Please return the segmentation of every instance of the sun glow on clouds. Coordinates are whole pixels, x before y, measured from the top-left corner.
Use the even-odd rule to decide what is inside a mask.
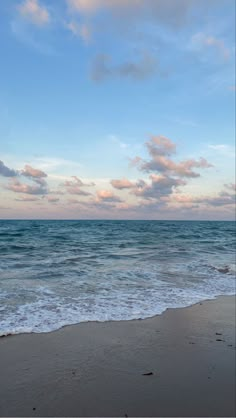
[[[6,166],[2,161],[0,165],[0,172],[2,176],[9,179],[4,189],[11,192],[15,202],[21,202],[21,206],[31,204],[43,206],[47,212],[50,205],[54,206],[57,214],[74,214],[79,209],[79,215],[83,217],[89,214],[93,217],[107,216],[111,209],[114,217],[128,217],[134,215],[138,217],[161,217],[165,214],[173,215],[175,208],[181,216],[182,211],[188,210],[190,215],[202,208],[208,211],[212,208],[216,210],[234,207],[234,198],[235,185],[231,183],[226,183],[223,190],[219,190],[218,194],[208,195],[192,195],[184,191],[185,186],[190,182],[201,177],[202,170],[211,169],[212,165],[205,158],[193,159],[187,159],[183,161],[176,161],[177,150],[176,145],[172,140],[163,136],[153,136],[144,144],[150,159],[144,159],[139,156],[135,157],[134,162],[141,176],[145,176],[134,181],[127,178],[115,179],[110,179],[110,187],[104,188],[99,188],[99,184],[93,181],[86,182],[74,175],[62,182],[58,182],[57,189],[50,187],[50,179],[45,172],[38,168],[26,164],[22,170],[15,170]],[[114,188],[118,194],[113,193]]]

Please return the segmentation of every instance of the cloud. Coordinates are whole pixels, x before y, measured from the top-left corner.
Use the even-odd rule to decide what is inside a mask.
[[[111,191],[109,190],[99,190],[101,191],[97,191],[97,202],[107,202],[111,203],[117,202],[121,202],[122,200]]]
[[[81,164],[77,162],[60,158],[46,157],[42,156],[39,156],[35,157],[34,162],[40,169],[45,170],[50,173],[57,171],[55,172],[61,171],[66,169],[71,171],[77,169],[81,169]]]
[[[50,195],[63,195],[66,193],[64,191],[57,189],[50,189]]]
[[[66,180],[68,181],[65,181],[64,185],[66,189],[67,193],[72,194],[87,196],[91,195],[92,194],[81,189],[83,187],[87,187],[94,186],[94,183],[90,183],[86,184],[81,181],[77,176],[70,176],[74,179],[72,181]]]
[[[90,42],[92,34],[91,27],[87,24],[86,23],[80,24],[75,21],[71,21],[65,24],[65,25],[68,30],[73,33],[73,35],[80,38],[87,44]]]
[[[224,60],[228,60],[230,57],[230,51],[226,46],[223,40],[212,36],[209,36],[203,33],[204,32],[199,32],[192,37],[192,44],[195,48],[199,49],[206,48],[214,48],[221,55]]]
[[[236,184],[234,183],[228,183],[230,184],[226,184],[224,185],[226,189],[227,189],[231,190],[235,192],[236,190]]]
[[[114,179],[110,182],[114,188],[121,190],[124,189],[129,189],[135,187],[135,183],[132,182],[125,178],[121,179]]]
[[[44,178],[47,177],[47,174],[40,170],[34,168],[28,165],[25,165],[24,169],[16,171],[17,170],[10,169],[0,160],[0,175],[11,178],[9,184],[5,187],[12,191],[18,193],[46,195],[48,192],[47,184]],[[21,183],[19,179],[21,176],[28,177],[33,184],[29,184]]]
[[[227,144],[210,144],[209,143],[208,148],[214,150],[215,152],[225,156],[235,158],[235,147],[231,146]]]
[[[18,175],[17,171],[9,168],[3,163],[4,162],[0,160],[0,175],[1,175],[5,177],[14,177]]]
[[[146,161],[139,157],[135,157],[132,162],[137,165],[140,170],[148,172],[155,172],[170,175],[182,177],[187,177],[191,178],[198,177],[201,175],[192,169],[197,168],[208,168],[213,166],[204,158],[200,158],[199,160],[192,159],[176,162],[169,157],[176,152],[176,147],[174,143],[169,139],[162,136],[155,136],[150,139],[146,144],[147,149],[151,159]]]
[[[112,142],[118,145],[120,145],[118,146],[122,149],[125,149],[129,147],[129,144],[125,143],[121,141],[120,140],[117,136],[113,135],[110,135],[109,138]]]
[[[16,198],[15,201],[24,202],[33,202],[38,201],[41,199],[34,197],[32,197],[24,196],[20,198]]]
[[[218,196],[214,197],[210,197],[202,199],[203,200],[197,199],[196,201],[207,204],[213,206],[220,206],[235,205],[235,196],[226,192],[220,192]]]
[[[156,205],[164,206],[168,204],[172,195],[177,192],[180,194],[179,187],[188,185],[189,179],[199,177],[200,175],[195,169],[202,169],[212,167],[212,166],[206,159],[202,158],[198,160],[194,159],[188,159],[179,162],[174,160],[173,157],[176,153],[176,145],[173,141],[166,137],[160,135],[158,136],[153,136],[145,144],[150,158],[146,160],[138,156],[131,160],[131,165],[137,167],[141,172],[150,173],[149,180],[140,179],[134,182],[126,178],[110,180],[113,187],[119,190],[128,189],[130,194],[142,199],[138,204],[149,205],[151,201],[152,207]]]
[[[6,186],[7,189],[17,193],[22,193],[36,195],[44,195],[48,193],[47,186],[46,182],[42,179],[37,179],[35,180],[36,184],[31,185],[23,183],[22,183],[17,179],[12,179],[7,187]]]
[[[159,199],[165,196],[168,196],[172,194],[173,190],[182,185],[182,186],[187,183],[181,179],[177,179],[172,177],[161,175],[152,174],[150,177],[151,181],[151,184],[147,184],[145,181],[137,183],[137,187],[131,192],[137,196],[142,197],[146,199]]]
[[[229,146],[226,144],[219,144],[213,145],[215,144],[210,144],[208,147],[211,149],[218,151],[223,151],[228,150]]]
[[[76,205],[81,203],[79,200],[75,199],[68,199],[68,201],[69,205],[73,204],[72,205],[76,204]]]
[[[216,196],[210,196],[198,197],[193,199],[193,202],[205,205],[213,206],[215,207],[222,206],[235,205],[235,195],[233,194],[227,193],[226,191],[222,191]]]
[[[49,195],[47,199],[49,203],[56,203],[60,201],[60,199],[56,197],[51,197]]]
[[[35,178],[42,178],[47,177],[47,174],[41,170],[37,169],[34,168],[29,165],[25,165],[24,170],[21,171],[21,175],[28,177]]]
[[[21,16],[33,24],[37,25],[38,26],[42,26],[47,25],[50,21],[50,16],[48,10],[37,1],[39,0],[26,0],[17,7],[17,8]]]
[[[218,195],[214,196],[192,196],[188,195],[178,194],[173,195],[173,200],[178,203],[185,206],[198,205],[204,205],[217,207],[222,206],[235,205],[235,184],[231,183],[230,184],[226,184],[224,185],[226,190],[223,190],[218,193]],[[227,189],[233,192],[234,193],[228,193]]]
[[[155,74],[158,70],[158,63],[154,56],[147,52],[145,52],[139,60],[133,61],[127,61],[121,64],[111,64],[111,58],[109,55],[101,54],[97,55],[92,65],[91,74],[92,79],[97,82],[102,81],[108,78],[116,77],[129,78],[137,80],[144,80],[150,77]],[[159,76],[161,73],[159,70]]]
[[[40,53],[41,54],[49,56],[58,56],[58,54],[52,46],[46,40],[38,39],[37,35],[26,23],[21,20],[21,21],[18,19],[14,19],[16,20],[11,21],[10,25],[12,33],[18,42],[20,42],[30,48]]]
[[[150,155],[170,155],[176,152],[176,145],[169,139],[165,137],[160,135],[161,136],[152,136],[150,141],[146,142],[146,145],[148,149]]]
[[[236,90],[236,85],[231,85],[230,87],[229,85],[229,90],[235,92]]]
[[[76,12],[86,17],[95,15],[103,11],[107,13],[110,13],[117,18],[122,20],[126,19],[129,24],[133,21],[141,19],[147,21],[158,21],[159,23],[168,25],[175,28],[184,25],[187,21],[191,7],[197,4],[196,0],[139,0],[66,0],[71,12]]]

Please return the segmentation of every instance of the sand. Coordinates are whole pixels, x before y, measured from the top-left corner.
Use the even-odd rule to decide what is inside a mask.
[[[215,300],[202,302],[191,307],[167,310],[164,314],[145,320],[99,323],[87,323],[65,327],[59,331],[43,334],[25,334],[0,338],[0,416],[98,416],[144,416],[165,416],[198,417],[235,416],[235,297],[220,297]]]

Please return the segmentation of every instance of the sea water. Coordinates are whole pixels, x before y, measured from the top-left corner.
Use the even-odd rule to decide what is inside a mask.
[[[211,299],[219,295],[235,295],[235,222],[180,221],[80,221],[0,221],[0,334],[31,332],[48,332],[69,324],[92,321],[128,320],[149,317],[163,312],[168,308],[183,307],[207,299]]]

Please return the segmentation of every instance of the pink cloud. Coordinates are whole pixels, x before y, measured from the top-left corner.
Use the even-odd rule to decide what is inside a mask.
[[[41,184],[37,184],[39,183],[31,185],[22,183],[17,179],[12,179],[12,180],[7,187],[7,189],[17,193],[22,193],[36,195],[43,195],[47,194],[47,187],[46,182],[40,183]],[[36,182],[41,181],[44,179],[36,179]]]
[[[90,16],[90,18],[98,13],[102,10],[104,10],[119,19],[124,23],[125,18],[129,27],[134,21],[139,19],[157,21],[174,27],[178,27],[186,23],[187,17],[192,6],[196,4],[196,0],[180,0],[176,1],[170,0],[66,0],[71,12],[76,12],[86,17]]]
[[[131,192],[137,196],[142,197],[146,199],[157,199],[157,200],[169,195],[178,187],[187,183],[181,179],[178,179],[171,177],[160,175],[152,174],[150,177],[151,181],[150,185],[143,181],[141,182],[137,182],[137,187]]]
[[[194,199],[195,202],[212,206],[224,206],[231,205],[235,206],[235,196],[224,191],[222,191],[216,196],[210,197],[212,196],[200,197]]]
[[[146,142],[146,145],[150,155],[154,156],[157,155],[170,155],[176,152],[176,145],[168,138],[160,135],[158,136],[151,136],[150,140]]]
[[[37,1],[39,0],[25,0],[22,4],[18,6],[18,10],[21,16],[37,26],[43,26],[49,23],[50,21],[50,16],[48,10]]]
[[[65,181],[64,185],[66,189],[67,193],[72,194],[86,196],[88,196],[92,194],[81,189],[83,187],[87,187],[94,186],[94,183],[85,184],[76,176],[72,176],[73,180],[72,181],[66,180],[68,181]]]
[[[135,157],[133,160],[133,164],[138,166],[140,170],[148,172],[153,172],[182,177],[198,177],[201,175],[193,170],[195,168],[200,168],[202,169],[212,167],[212,166],[206,159],[202,158],[198,160],[192,159],[185,160],[180,162],[176,162],[172,159],[168,157],[175,153],[176,147],[174,143],[167,138],[160,136],[157,137],[152,137],[146,144],[151,160],[146,161],[139,157]]]
[[[200,174],[193,171],[192,169],[195,168],[201,168],[203,169],[213,167],[213,165],[209,163],[206,159],[201,157],[199,160],[191,159],[183,161],[174,165],[173,170],[173,172],[175,172],[181,176],[186,177],[198,177],[201,175]]]
[[[187,159],[179,162],[174,160],[173,156],[176,152],[176,144],[168,138],[161,136],[153,136],[145,143],[150,158],[149,160],[145,160],[138,156],[137,156],[130,162],[141,171],[150,173],[149,181],[143,179],[133,182],[125,178],[117,180],[112,180],[111,183],[116,189],[130,189],[130,194],[143,199],[142,204],[149,204],[151,200],[153,204],[168,204],[170,197],[179,191],[179,187],[186,185],[189,178],[199,177],[201,175],[194,169],[205,169],[213,166],[204,158],[197,159]]]
[[[112,192],[113,191],[107,190],[99,190],[101,191],[97,191],[97,201],[100,202],[100,201],[107,202],[121,202],[121,199]]]
[[[135,7],[143,3],[143,0],[67,0],[67,2],[71,9],[76,11],[80,13],[89,14],[93,14],[100,10],[100,9],[105,8],[107,9],[114,8]]]
[[[173,200],[178,203],[185,206],[188,205],[200,204],[203,205],[218,207],[222,206],[235,205],[235,194],[229,193],[225,190],[220,191],[217,196],[199,196],[181,195],[183,194],[173,196]],[[228,185],[230,186],[234,186],[233,184]],[[225,185],[227,189],[227,185]]]
[[[29,165],[25,165],[24,170],[21,171],[21,175],[28,177],[37,178],[42,178],[47,177],[47,174],[44,172],[38,169],[36,169],[32,167]]]
[[[126,178],[119,179],[110,180],[113,187],[120,190],[125,189],[129,189],[133,187],[135,187],[135,183],[133,183],[127,179]]]

